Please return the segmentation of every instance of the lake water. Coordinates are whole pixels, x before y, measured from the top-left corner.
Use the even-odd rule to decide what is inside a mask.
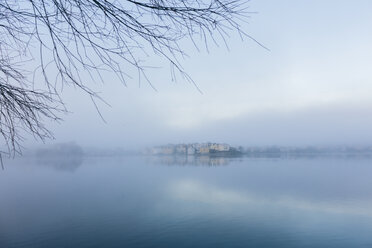
[[[89,157],[78,160],[59,160],[41,161],[27,157],[5,162],[5,170],[0,171],[0,247],[191,247],[372,247],[372,158],[229,158],[117,157]]]

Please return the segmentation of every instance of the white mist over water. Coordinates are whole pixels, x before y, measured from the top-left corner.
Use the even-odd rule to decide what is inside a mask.
[[[140,88],[136,79],[131,80],[126,87],[117,82],[113,76],[106,76],[104,85],[91,85],[112,107],[97,102],[107,123],[101,120],[89,97],[74,89],[64,88],[63,95],[71,112],[60,125],[49,125],[55,134],[56,142],[74,141],[84,146],[94,146],[136,148],[163,143],[226,142],[235,145],[299,145],[346,144],[350,145],[371,144],[372,110],[372,73],[370,69],[372,35],[370,31],[372,20],[370,13],[371,1],[359,1],[351,4],[347,1],[266,1],[251,1],[249,10],[259,12],[251,16],[251,22],[244,27],[248,34],[269,47],[269,52],[248,39],[242,42],[238,35],[232,35],[228,42],[229,50],[211,45],[209,54],[205,51],[197,52],[191,43],[184,42],[182,47],[191,55],[183,61],[185,69],[191,75],[203,94],[199,93],[195,87],[179,78],[178,82],[171,82],[168,64],[158,64],[160,69],[149,70],[151,80],[157,91],[142,81]],[[157,59],[149,58],[151,63]],[[32,137],[28,142],[33,143]]]

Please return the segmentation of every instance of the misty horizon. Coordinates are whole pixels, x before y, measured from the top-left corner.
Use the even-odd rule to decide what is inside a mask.
[[[372,0],[318,0],[193,0],[188,1],[166,0],[76,0],[70,1],[24,0],[18,1],[2,0],[0,4],[0,155],[0,248],[76,248],[126,247],[133,248],[250,248],[273,247],[277,248],[326,247],[348,248],[372,247],[372,13]]]
[[[179,77],[174,83],[168,64],[149,57],[150,62],[156,63],[160,67],[148,70],[153,88],[144,81],[140,82],[134,78],[125,87],[110,74],[104,74],[104,84],[93,84],[92,89],[99,94],[109,105],[97,100],[97,106],[105,121],[101,118],[89,96],[73,88],[65,88],[61,92],[70,113],[62,116],[64,120],[60,123],[46,123],[56,138],[46,143],[75,141],[83,146],[121,147],[137,149],[158,144],[208,141],[229,143],[233,145],[252,146],[265,146],[272,145],[285,146],[370,145],[372,138],[372,83],[372,72],[368,67],[372,54],[370,47],[372,36],[369,31],[372,21],[369,11],[372,7],[370,1],[359,1],[357,5],[341,0],[335,5],[331,2],[317,1],[296,3],[280,2],[254,1],[250,7],[259,13],[252,15],[250,24],[245,27],[250,35],[270,49],[265,49],[248,39],[241,40],[237,35],[232,35],[228,42],[229,48],[209,46],[209,54],[206,50],[197,51],[191,43],[183,41],[182,46],[190,56],[182,61],[184,68],[193,79],[197,87]],[[25,147],[38,145],[31,136],[26,135]],[[312,13],[317,13],[316,19]]]

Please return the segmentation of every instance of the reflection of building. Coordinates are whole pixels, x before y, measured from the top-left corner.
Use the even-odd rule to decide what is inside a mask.
[[[149,162],[156,164],[171,165],[188,166],[186,165],[193,166],[219,166],[228,165],[229,163],[230,158],[218,157],[212,157],[208,155],[194,156],[183,156],[176,155],[172,156],[153,156],[149,157]]]
[[[202,155],[213,154],[219,154],[229,155],[230,152],[236,154],[237,149],[230,147],[230,145],[225,143],[193,143],[191,144],[178,144],[174,145],[170,144],[170,145],[154,147],[148,150],[146,154],[155,155],[164,155],[179,154],[198,155],[198,154]]]

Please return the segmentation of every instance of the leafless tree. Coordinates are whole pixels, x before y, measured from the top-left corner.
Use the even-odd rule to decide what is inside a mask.
[[[247,4],[248,0],[42,0],[0,0],[0,130],[4,145],[8,148],[7,153],[14,154],[20,151],[23,133],[28,132],[41,139],[49,138],[53,136],[45,125],[46,120],[59,120],[60,113],[66,111],[61,96],[61,88],[65,85],[73,85],[84,91],[94,99],[100,96],[91,90],[90,83],[98,81],[103,82],[102,73],[109,71],[115,73],[119,80],[125,84],[131,79],[130,68],[138,70],[139,80],[144,79],[151,85],[145,70],[149,68],[145,63],[148,56],[156,55],[170,62],[172,80],[177,72],[191,82],[191,78],[186,74],[179,60],[185,54],[179,43],[184,38],[191,40],[197,49],[201,44],[208,49],[209,42],[220,43],[226,41],[232,31],[236,31],[242,36],[246,35],[241,29],[241,24],[246,21],[250,14]]]

